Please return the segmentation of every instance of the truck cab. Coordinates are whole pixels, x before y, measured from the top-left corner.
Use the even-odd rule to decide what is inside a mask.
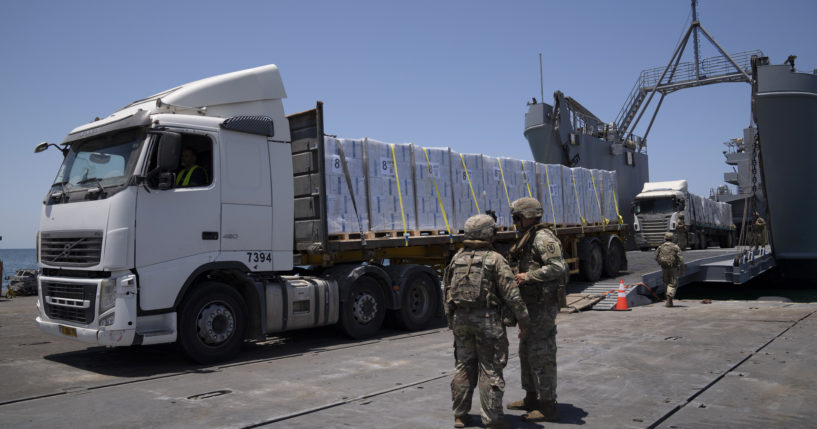
[[[686,180],[665,182],[651,182],[645,183],[641,192],[635,196],[632,207],[634,216],[634,228],[636,245],[642,249],[656,247],[664,242],[664,234],[669,231],[674,232],[678,221],[679,214],[684,213],[685,218],[689,219],[687,208],[688,193]]]
[[[277,66],[269,65],[192,82],[129,104],[108,117],[74,129],[62,143],[65,159],[42,205],[38,243],[40,301],[37,322],[44,331],[102,345],[150,344],[177,340],[177,311],[185,291],[202,273],[219,268],[234,268],[244,272],[287,271],[293,269],[293,198],[289,124],[281,102],[286,95]],[[199,182],[182,181],[179,162],[183,152],[193,153]]]

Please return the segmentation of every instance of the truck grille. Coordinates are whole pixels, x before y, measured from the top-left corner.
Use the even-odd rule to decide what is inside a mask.
[[[103,235],[102,231],[52,231],[40,233],[40,262],[46,265],[57,266],[84,267],[96,265],[100,262]]]
[[[61,320],[89,324],[95,319],[95,312],[96,284],[86,284],[66,283],[43,280],[41,280],[43,299],[46,315],[53,320]]]
[[[664,242],[664,235],[668,230],[667,226],[670,217],[668,216],[662,218],[644,219],[639,218],[639,223],[641,227],[641,232],[643,236],[651,246],[657,246]]]

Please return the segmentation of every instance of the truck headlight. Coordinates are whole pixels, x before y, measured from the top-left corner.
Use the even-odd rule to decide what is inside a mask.
[[[116,298],[116,283],[115,279],[107,279],[102,282],[100,288],[99,315],[110,309],[114,307]]]
[[[115,317],[115,313],[112,313],[104,317],[99,320],[99,326],[102,327],[109,326],[113,325]]]

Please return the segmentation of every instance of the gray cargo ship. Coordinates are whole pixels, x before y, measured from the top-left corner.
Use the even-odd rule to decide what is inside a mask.
[[[591,169],[611,170],[617,172],[618,182],[617,190],[619,211],[625,223],[632,225],[633,218],[631,204],[636,194],[640,193],[643,183],[649,181],[648,159],[645,148],[640,137],[635,136],[623,142],[614,124],[606,124],[599,119],[575,100],[565,96],[560,92],[555,92],[553,106],[534,100],[525,116],[525,127],[524,134],[529,143],[535,161],[550,164],[560,164],[573,167],[578,166]],[[628,242],[630,249],[635,245]]]
[[[554,105],[534,101],[526,114],[524,134],[530,145],[534,158],[538,162],[616,171],[618,180],[619,211],[627,223],[632,224],[633,218],[631,207],[633,199],[641,190],[644,183],[649,181],[649,173],[646,140],[665,96],[678,90],[726,82],[751,82],[751,57],[763,55],[760,51],[748,51],[730,55],[719,45],[703,27],[697,17],[697,0],[691,0],[692,20],[667,65],[642,71],[614,122],[604,123],[578,102],[557,91],[554,95]],[[634,131],[656,94],[661,94],[642,137],[635,135]],[[699,37],[705,38],[719,51],[719,56],[703,59],[699,57]],[[682,62],[683,53],[691,39],[694,49],[694,60]],[[628,240],[628,248],[634,248],[634,240]]]
[[[732,166],[732,171],[724,173],[724,181],[729,184],[737,186],[735,193],[726,185],[722,185],[711,191],[710,197],[716,201],[729,203],[732,207],[732,223],[737,226],[737,232],[743,229],[744,216],[746,216],[746,222],[751,222],[753,211],[760,213],[766,213],[766,202],[756,153],[755,144],[756,129],[752,126],[744,129],[742,138],[735,138],[724,143],[728,148],[723,152],[726,164]]]
[[[781,273],[784,277],[811,280],[817,279],[817,227],[812,223],[817,209],[817,169],[814,164],[817,159],[817,68],[812,73],[798,72],[793,65],[795,57],[791,55],[784,65],[770,65],[767,58],[753,58],[752,110],[759,137],[760,149],[759,159],[767,203],[767,222],[771,246]]]

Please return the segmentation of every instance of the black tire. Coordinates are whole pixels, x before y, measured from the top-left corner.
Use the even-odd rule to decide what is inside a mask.
[[[623,258],[625,258],[625,252],[623,246],[620,241],[616,239],[610,240],[608,248],[604,254],[603,271],[604,276],[609,277],[616,277],[623,266]]]
[[[196,362],[206,364],[227,360],[238,354],[243,343],[247,317],[246,304],[239,292],[223,283],[209,281],[194,286],[193,290],[185,299],[180,309],[178,327],[179,336],[178,341],[185,353]]]
[[[409,275],[411,276],[406,282],[402,292],[401,307],[396,313],[396,322],[401,329],[415,331],[426,328],[428,324],[433,317],[437,307],[438,297],[434,287],[439,286],[426,273],[416,272]]]
[[[588,248],[585,253],[579,252],[582,257],[580,260],[580,271],[584,280],[590,282],[597,282],[601,277],[603,266],[603,253],[600,245],[595,241],[587,244]]]
[[[347,301],[341,303],[341,328],[344,334],[354,339],[364,339],[375,335],[379,330],[383,322],[386,311],[384,293],[378,282],[369,276],[362,276],[353,283]]]

